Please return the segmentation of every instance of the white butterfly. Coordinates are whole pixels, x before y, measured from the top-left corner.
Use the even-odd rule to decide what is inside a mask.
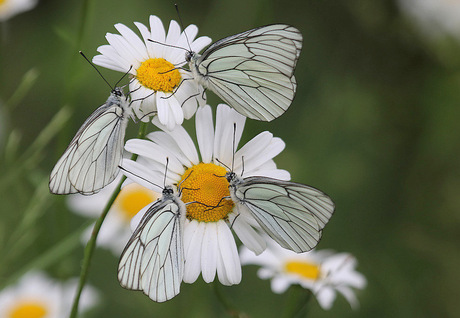
[[[153,203],[147,210],[126,246],[121,256],[118,268],[118,279],[122,287],[133,290],[141,290],[153,300],[159,302],[163,302],[172,298],[180,292],[180,287],[184,273],[184,249],[183,234],[186,211],[185,205],[174,192],[172,186],[165,186],[162,198]]]
[[[52,193],[57,194],[81,193],[86,195],[95,193],[114,180],[119,171],[118,166],[122,160],[124,138],[130,112],[129,103],[121,88],[116,87],[111,93],[107,101],[90,115],[80,128],[61,157],[56,164],[51,173],[49,183],[49,188]]]
[[[254,218],[264,231],[284,248],[292,250],[298,253],[312,250],[318,243],[322,234],[322,230],[333,214],[335,206],[331,199],[324,193],[307,185],[260,176],[240,178],[233,172],[228,172],[225,176],[230,184],[229,188],[232,200],[248,208]]]
[[[274,24],[257,28],[219,40],[211,45],[200,55],[192,51],[186,52],[186,60],[194,78],[198,83],[211,90],[237,111],[248,118],[266,121],[270,121],[282,115],[288,108],[293,100],[296,89],[296,81],[293,74],[302,46],[302,35],[296,28],[283,24]]]

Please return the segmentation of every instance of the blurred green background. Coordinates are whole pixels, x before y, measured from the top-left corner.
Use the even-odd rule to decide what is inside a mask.
[[[243,139],[247,141],[262,130],[269,130],[286,141],[287,148],[276,160],[279,167],[290,171],[293,180],[315,186],[329,194],[337,204],[336,213],[325,230],[319,249],[329,248],[354,254],[359,261],[358,269],[369,279],[367,288],[357,294],[362,307],[354,313],[339,295],[331,311],[323,311],[313,300],[309,306],[308,317],[460,317],[458,298],[460,290],[460,194],[460,128],[460,44],[452,36],[429,40],[394,2],[385,0],[297,1],[196,0],[178,2],[184,24],[197,24],[201,35],[208,35],[214,40],[261,25],[282,22],[296,26],[304,36],[303,49],[296,72],[298,91],[290,110],[273,123],[248,121]],[[156,14],[167,25],[171,19],[178,19],[172,2],[145,0],[121,1],[66,1],[42,0],[35,9],[17,16],[1,25],[0,74],[1,125],[0,172],[0,285],[3,286],[29,267],[43,266],[52,276],[63,279],[79,275],[83,249],[75,238],[88,221],[69,212],[64,197],[48,194],[47,183],[49,172],[78,128],[92,111],[106,100],[110,89],[77,52],[82,49],[89,57],[95,56],[97,47],[106,43],[105,32],[117,33],[113,25],[120,22],[134,29],[134,20],[147,24],[149,14]],[[101,291],[102,301],[87,317],[226,317],[211,287],[200,279],[193,285],[183,284],[179,296],[163,304],[153,303],[140,292],[128,292],[119,286],[116,277],[118,259],[106,250],[97,249],[92,264],[88,282]],[[252,317],[281,317],[284,308],[298,294],[294,288],[282,295],[272,294],[268,282],[257,279],[255,267],[244,267],[242,284],[220,289],[236,308]],[[65,104],[71,109],[71,118],[56,135],[36,137]],[[33,84],[26,93],[13,95],[25,78]],[[115,83],[122,74],[102,69],[110,83]],[[209,92],[209,103],[214,106],[220,101]],[[136,125],[130,124],[128,138],[135,135]]]

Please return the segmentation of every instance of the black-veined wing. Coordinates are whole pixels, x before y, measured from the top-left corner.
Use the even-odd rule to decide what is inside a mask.
[[[174,193],[172,187],[166,186],[163,192],[163,197],[149,207],[123,251],[118,268],[118,279],[122,287],[133,290],[141,290],[153,300],[159,302],[163,302],[172,298],[179,293],[184,271],[184,263],[183,232],[186,210],[185,206]]]
[[[318,244],[322,234],[322,230],[333,214],[335,206],[331,199],[321,191],[307,185],[265,177],[256,176],[256,177],[239,178],[233,172],[229,172],[226,176],[230,183],[230,192],[233,200],[242,204],[250,210],[251,214],[265,232],[283,247],[299,253],[311,250]]]
[[[128,101],[120,88],[115,88],[105,103],[94,111],[82,125],[53,169],[50,176],[49,187],[51,192],[57,194],[67,194],[71,193],[94,194],[114,180],[119,170],[118,166],[122,160],[124,138],[130,110]]]
[[[236,110],[247,117],[264,121],[270,121],[282,115],[288,108],[293,100],[296,89],[296,82],[293,74],[302,46],[302,35],[296,28],[283,24],[275,24],[261,27],[222,39],[209,46],[201,56],[193,52],[188,52],[186,58],[194,77],[199,83],[213,91],[227,103]]]

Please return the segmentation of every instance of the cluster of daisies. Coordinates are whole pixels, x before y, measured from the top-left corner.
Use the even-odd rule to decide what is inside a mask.
[[[357,263],[352,255],[343,253],[337,254],[331,251],[312,251],[304,253],[296,253],[282,248],[260,230],[258,224],[235,203],[230,200],[229,183],[224,177],[230,168],[237,175],[270,177],[279,180],[290,180],[289,172],[277,168],[273,159],[285,148],[285,143],[266,130],[238,148],[246,118],[225,104],[218,104],[215,116],[211,107],[206,104],[205,89],[192,76],[187,69],[182,68],[186,63],[184,52],[191,51],[198,52],[211,43],[211,39],[207,37],[196,37],[199,29],[193,24],[182,30],[176,21],[171,21],[167,34],[160,18],[150,15],[150,28],[140,23],[135,23],[141,37],[123,24],[114,25],[119,34],[108,33],[106,37],[109,44],[98,48],[99,54],[92,59],[95,64],[130,75],[129,89],[133,114],[144,122],[150,121],[159,129],[147,135],[145,139],[131,139],[126,142],[124,150],[137,155],[137,160],[123,159],[122,168],[127,178],[102,227],[96,244],[111,249],[117,257],[153,202],[162,197],[163,185],[174,185],[181,188],[180,200],[187,203],[183,234],[185,263],[183,281],[191,284],[201,275],[205,282],[212,282],[216,277],[224,285],[240,284],[242,276],[241,264],[255,264],[261,267],[258,273],[262,279],[272,278],[272,291],[282,293],[292,284],[297,284],[312,291],[321,306],[327,310],[331,307],[337,292],[341,293],[355,308],[357,304],[354,289],[362,289],[367,284],[364,276],[355,270]],[[71,195],[68,201],[71,209],[85,216],[97,216],[115,187],[113,183],[94,196]],[[195,115],[196,134],[192,137],[181,124]],[[232,231],[242,244],[239,250]],[[85,243],[89,236],[89,229],[82,239]]]

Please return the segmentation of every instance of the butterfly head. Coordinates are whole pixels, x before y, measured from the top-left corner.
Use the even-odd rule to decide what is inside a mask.
[[[185,58],[186,62],[190,63],[195,57],[196,55],[196,53],[190,50],[191,51],[187,51],[185,54]]]
[[[231,171],[226,173],[225,177],[230,184],[231,185],[237,183],[240,179],[235,172]]]
[[[162,193],[165,196],[172,196],[174,194],[174,190],[172,186],[170,185],[166,185],[163,190]]]
[[[115,87],[112,91],[111,93],[116,96],[121,97],[124,95],[122,90],[121,87]]]

